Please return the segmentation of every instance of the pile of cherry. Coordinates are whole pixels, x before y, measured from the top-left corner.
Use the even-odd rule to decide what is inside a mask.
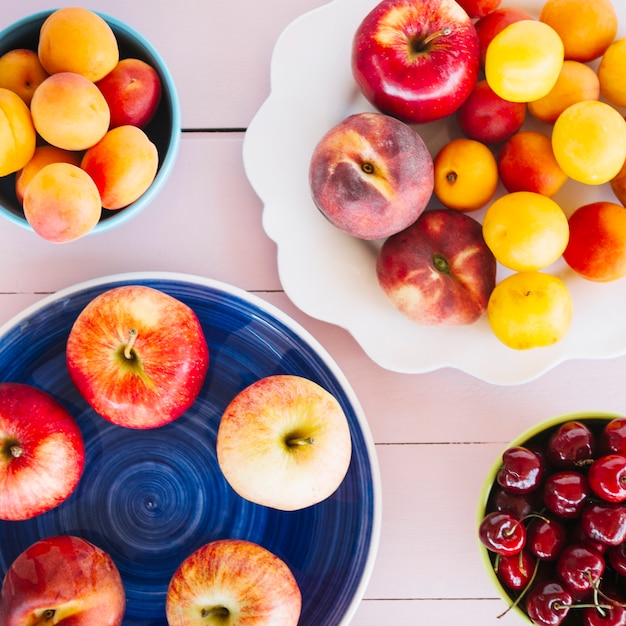
[[[511,599],[511,606],[518,606],[538,625],[579,624],[586,626],[626,626],[626,417],[611,419],[593,418],[567,421],[544,431],[518,446],[511,446],[505,451],[478,531],[480,540],[487,549],[495,572]]]

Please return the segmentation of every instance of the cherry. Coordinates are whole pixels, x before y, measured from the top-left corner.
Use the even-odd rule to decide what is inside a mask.
[[[584,508],[581,515],[581,525],[585,533],[593,540],[612,546],[618,545],[626,539],[626,508],[620,504],[604,502],[590,502]]]
[[[520,519],[526,517],[534,511],[538,510],[542,505],[541,496],[540,492],[535,491],[527,494],[520,494],[511,492],[496,485],[490,496],[489,510],[507,511],[513,514]]]
[[[610,608],[606,606],[600,607],[585,607],[582,612],[583,626],[626,626],[626,608],[618,605],[612,605]]]
[[[517,554],[509,556],[499,556],[497,560],[496,573],[500,581],[510,589],[519,591],[525,588],[529,583],[533,577],[536,560],[527,550],[523,550]]]
[[[510,513],[496,511],[488,514],[484,517],[479,526],[479,537],[482,543],[492,552],[505,556],[517,554],[521,551],[525,544],[526,538],[526,529],[523,523],[516,517]]]
[[[557,626],[562,623],[569,611],[574,601],[572,594],[558,581],[552,581],[548,580],[535,584],[529,591],[525,602],[526,612],[532,621],[541,626]]]
[[[569,470],[554,473],[547,477],[544,484],[543,494],[544,504],[551,512],[560,517],[566,519],[572,519],[579,516],[586,501],[589,495],[590,491],[587,479],[584,475],[577,471]]]
[[[605,569],[605,561],[602,555],[589,546],[582,544],[570,544],[564,548],[557,561],[556,568],[559,577],[571,592],[584,592],[589,591],[597,587]]]
[[[607,554],[609,563],[617,573],[622,576],[626,576],[626,544],[622,543],[618,545],[609,547]]]
[[[605,426],[599,437],[599,444],[604,454],[618,454],[626,456],[626,417],[614,419]]]
[[[569,538],[569,543],[582,543],[589,546],[601,554],[605,555],[609,548],[608,544],[593,540],[586,534],[579,521],[577,524],[570,529]]]
[[[535,490],[539,485],[542,479],[544,472],[543,462],[540,456],[533,451],[522,446],[517,446],[506,449],[502,456],[502,465],[497,474],[496,479],[499,485],[511,492],[524,494]]]
[[[570,421],[561,425],[550,437],[547,443],[546,453],[549,461],[558,467],[571,469],[585,465],[591,461],[595,454],[595,437],[591,431],[584,423],[577,421]]]
[[[567,542],[567,531],[563,523],[555,519],[551,519],[546,517],[539,517],[531,522],[527,528],[527,536],[526,547],[533,555],[542,560],[549,561],[557,559]]]
[[[611,502],[621,502],[626,501],[626,457],[618,454],[611,454],[602,457],[593,462],[589,469],[588,476],[589,486],[596,495],[604,500]]]

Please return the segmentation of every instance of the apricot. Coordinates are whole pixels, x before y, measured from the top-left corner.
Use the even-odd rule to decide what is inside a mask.
[[[539,17],[540,21],[551,26],[559,35],[563,43],[565,59],[571,59],[583,62],[587,62],[597,58],[603,54],[616,37],[618,25],[618,19],[615,9],[611,0],[546,0],[542,7]]]
[[[533,19],[531,15],[520,9],[512,7],[500,7],[478,19],[475,23],[476,31],[479,39],[480,51],[480,58],[481,66],[484,66],[487,49],[492,39],[507,26],[517,21]]]
[[[22,204],[26,188],[36,173],[47,164],[58,162],[66,162],[80,167],[81,153],[64,150],[51,145],[43,145],[36,147],[34,154],[27,164],[20,170],[16,173],[15,185],[16,195],[20,203]]]
[[[619,202],[626,207],[626,159],[621,168],[615,177],[614,177],[609,181],[611,189]]]
[[[33,50],[22,48],[17,48],[4,53],[0,58],[0,87],[8,89],[14,92],[23,99],[27,105],[30,105],[33,93],[40,83],[48,77],[48,74],[41,64],[38,57],[37,53]]]
[[[606,282],[616,280],[626,276],[626,208],[616,203],[600,201],[580,206],[569,218],[570,239],[563,255],[566,262],[575,272],[587,279],[598,282]]]
[[[43,167],[32,179],[26,190],[23,203],[24,213],[29,224],[38,235],[51,242],[58,243],[69,242],[85,235],[93,229],[100,219],[102,210],[99,192],[94,182],[88,174],[79,167],[68,163],[51,163]]]
[[[528,103],[528,110],[536,119],[548,123],[553,124],[561,113],[569,106],[581,101],[598,100],[600,93],[600,84],[597,73],[589,66],[576,60],[564,60],[561,71],[553,88],[543,97]]]
[[[553,153],[551,138],[539,131],[520,131],[509,139],[504,145],[498,155],[498,170],[500,179],[508,192],[527,191],[538,193],[548,197],[553,196],[563,185],[567,181],[567,176],[560,167]]]
[[[100,80],[115,67],[119,59],[119,48],[114,32],[104,19],[91,10],[79,7],[65,7],[55,11],[48,16],[41,27],[38,46],[38,54],[42,65],[51,74],[62,72],[71,72],[79,74],[94,82]]]
[[[158,152],[156,147],[150,140],[144,131],[132,125],[125,125],[109,130],[101,141],[86,151],[80,165],[93,179],[100,193],[103,208],[113,210],[120,209],[134,202],[148,189],[155,178],[158,166]]]
[[[80,74],[69,72],[61,72],[52,75],[42,82],[35,92],[31,102],[31,113],[36,130],[44,140],[53,145],[68,150],[84,150],[94,145],[104,136],[108,129],[110,121],[110,112],[106,100],[95,84]]]
[[[613,42],[606,50],[599,64],[597,72],[601,93],[609,102],[617,106],[626,107],[626,82],[625,78],[626,58],[626,38],[622,38]]]
[[[21,98],[14,92],[4,88],[0,88],[0,177],[19,171],[33,156],[36,146],[36,132],[29,108]]]

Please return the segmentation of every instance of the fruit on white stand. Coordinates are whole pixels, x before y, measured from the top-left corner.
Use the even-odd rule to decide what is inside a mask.
[[[421,136],[410,126],[388,115],[367,112],[351,115],[330,129],[320,140],[314,149],[309,168],[309,183],[314,202],[323,215],[336,227],[355,237],[368,240],[384,238],[401,230],[416,220],[425,208],[432,195],[434,183],[433,160]]]
[[[280,558],[265,548],[253,542],[241,539],[219,539],[204,545],[186,558],[172,576],[166,595],[166,615],[169,626],[297,626],[301,611],[302,599],[298,584],[289,566]]]
[[[201,389],[208,369],[209,351],[202,327],[194,311],[185,303],[161,290],[139,284],[114,287],[93,298],[79,314],[70,331],[66,347],[67,365],[70,377],[81,394],[96,412],[112,423],[129,428],[144,429],[162,426],[178,418],[193,404]]]
[[[480,66],[480,44],[474,24],[463,8],[454,0],[383,0],[363,19],[354,36],[352,51],[352,73],[364,96],[380,111],[409,123],[426,123],[441,119],[455,112],[470,94],[478,78]]]
[[[496,259],[483,238],[481,224],[469,215],[450,209],[431,209],[424,212],[415,223],[403,231],[387,239],[379,250],[376,267],[378,282],[390,301],[401,313],[418,324],[437,326],[454,326],[472,324],[486,314],[489,297],[496,283]]]
[[[346,415],[337,399],[319,384],[301,376],[280,374],[261,378],[238,393],[226,407],[219,424],[216,443],[218,463],[227,481],[240,496],[254,503],[281,510],[298,510],[318,503],[332,495],[342,483],[350,464],[352,448],[350,430]]]
[[[32,544],[17,557],[8,570],[3,583],[0,598],[0,623],[4,626],[31,626],[53,624],[77,626],[121,626],[125,612],[126,598],[123,583],[118,569],[108,553],[85,539],[77,536],[61,535],[42,539]]]
[[[82,475],[85,461],[84,441],[79,427],[71,414],[52,396],[42,389],[24,383],[2,382],[0,386],[0,519],[14,521],[29,519],[48,511],[65,501],[74,491]]]

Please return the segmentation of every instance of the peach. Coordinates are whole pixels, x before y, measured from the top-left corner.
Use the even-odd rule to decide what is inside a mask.
[[[586,64],[572,60],[564,60],[560,73],[555,84],[549,93],[541,98],[528,103],[528,111],[537,119],[545,123],[553,124],[561,113],[569,106],[578,102],[586,100],[598,100],[600,93],[600,85],[598,76],[594,70]]]
[[[86,172],[77,166],[66,163],[52,163],[45,166],[34,176],[26,189],[23,205],[25,216],[29,224],[38,235],[51,242],[60,243],[71,241],[83,236],[92,230],[99,221],[102,210],[99,192],[94,182]]]
[[[33,50],[22,48],[16,48],[8,51],[0,57],[0,87],[8,89],[14,92],[22,98],[27,105],[30,105],[33,93],[38,86],[49,75],[40,63],[37,53]]]
[[[495,93],[486,80],[482,79],[477,82],[472,92],[456,113],[457,121],[462,132],[469,138],[488,144],[498,143],[506,140],[519,130],[525,121],[527,107],[526,103],[506,100]]]
[[[77,152],[68,151],[54,146],[46,145],[41,145],[36,148],[32,158],[22,169],[17,172],[15,182],[16,195],[20,203],[22,204],[26,188],[36,173],[43,167],[48,164],[56,162],[61,162],[70,163],[80,167],[81,155]]]
[[[502,30],[507,26],[517,21],[533,19],[529,14],[520,9],[512,7],[501,7],[482,17],[475,22],[476,31],[478,35],[480,48],[480,60],[483,67],[485,62],[486,50],[492,39]]]
[[[517,133],[510,138],[504,145],[498,156],[498,169],[501,181],[508,192],[529,191],[551,197],[561,188],[568,178],[559,165],[553,153],[551,138],[541,132],[528,130]]]
[[[112,210],[123,208],[136,200],[148,189],[155,178],[158,166],[158,155],[157,148],[140,128],[130,125],[124,125],[108,131],[101,141],[86,151],[80,165],[93,179],[99,191],[103,207]]]
[[[14,92],[4,88],[0,88],[0,177],[19,171],[33,156],[36,146],[36,133],[30,110],[23,100]]]
[[[432,195],[434,186],[434,170],[432,158],[423,140],[413,128],[397,119],[381,113],[358,113],[350,116],[329,130],[314,148],[309,169],[309,181],[314,203],[320,211],[334,226],[355,237],[368,240],[384,238],[405,228],[415,221],[423,211]]]
[[[612,0],[546,0],[542,7],[539,19],[556,30],[563,42],[565,58],[585,62],[593,60],[601,56],[615,39],[618,27],[618,17]]]
[[[53,145],[68,150],[84,150],[92,146],[100,140],[108,130],[110,119],[110,111],[103,95],[94,83],[79,74],[68,72],[60,72],[52,75],[42,82],[35,92],[31,102],[31,113],[36,130],[44,140]]]
[[[152,118],[156,111],[160,101],[162,89],[158,73],[152,66],[142,60],[134,58],[126,58],[119,61],[115,68],[96,84],[104,96],[109,106],[111,114],[110,128],[129,124],[144,128]]]
[[[488,300],[496,282],[496,259],[485,243],[480,222],[468,215],[451,209],[432,209],[424,212],[416,222],[403,231],[388,238],[383,244],[378,255],[376,268],[378,283],[393,305],[407,317],[418,324],[438,326],[454,326],[472,324],[486,313]]]
[[[100,80],[115,67],[119,59],[119,48],[114,32],[104,19],[92,11],[81,7],[65,7],[55,11],[46,18],[40,30],[38,49],[39,58],[44,68],[51,74],[62,72],[71,72],[79,74],[94,82]]]
[[[619,202],[624,206],[626,206],[626,160],[622,166],[619,172],[609,181],[611,189]]]

